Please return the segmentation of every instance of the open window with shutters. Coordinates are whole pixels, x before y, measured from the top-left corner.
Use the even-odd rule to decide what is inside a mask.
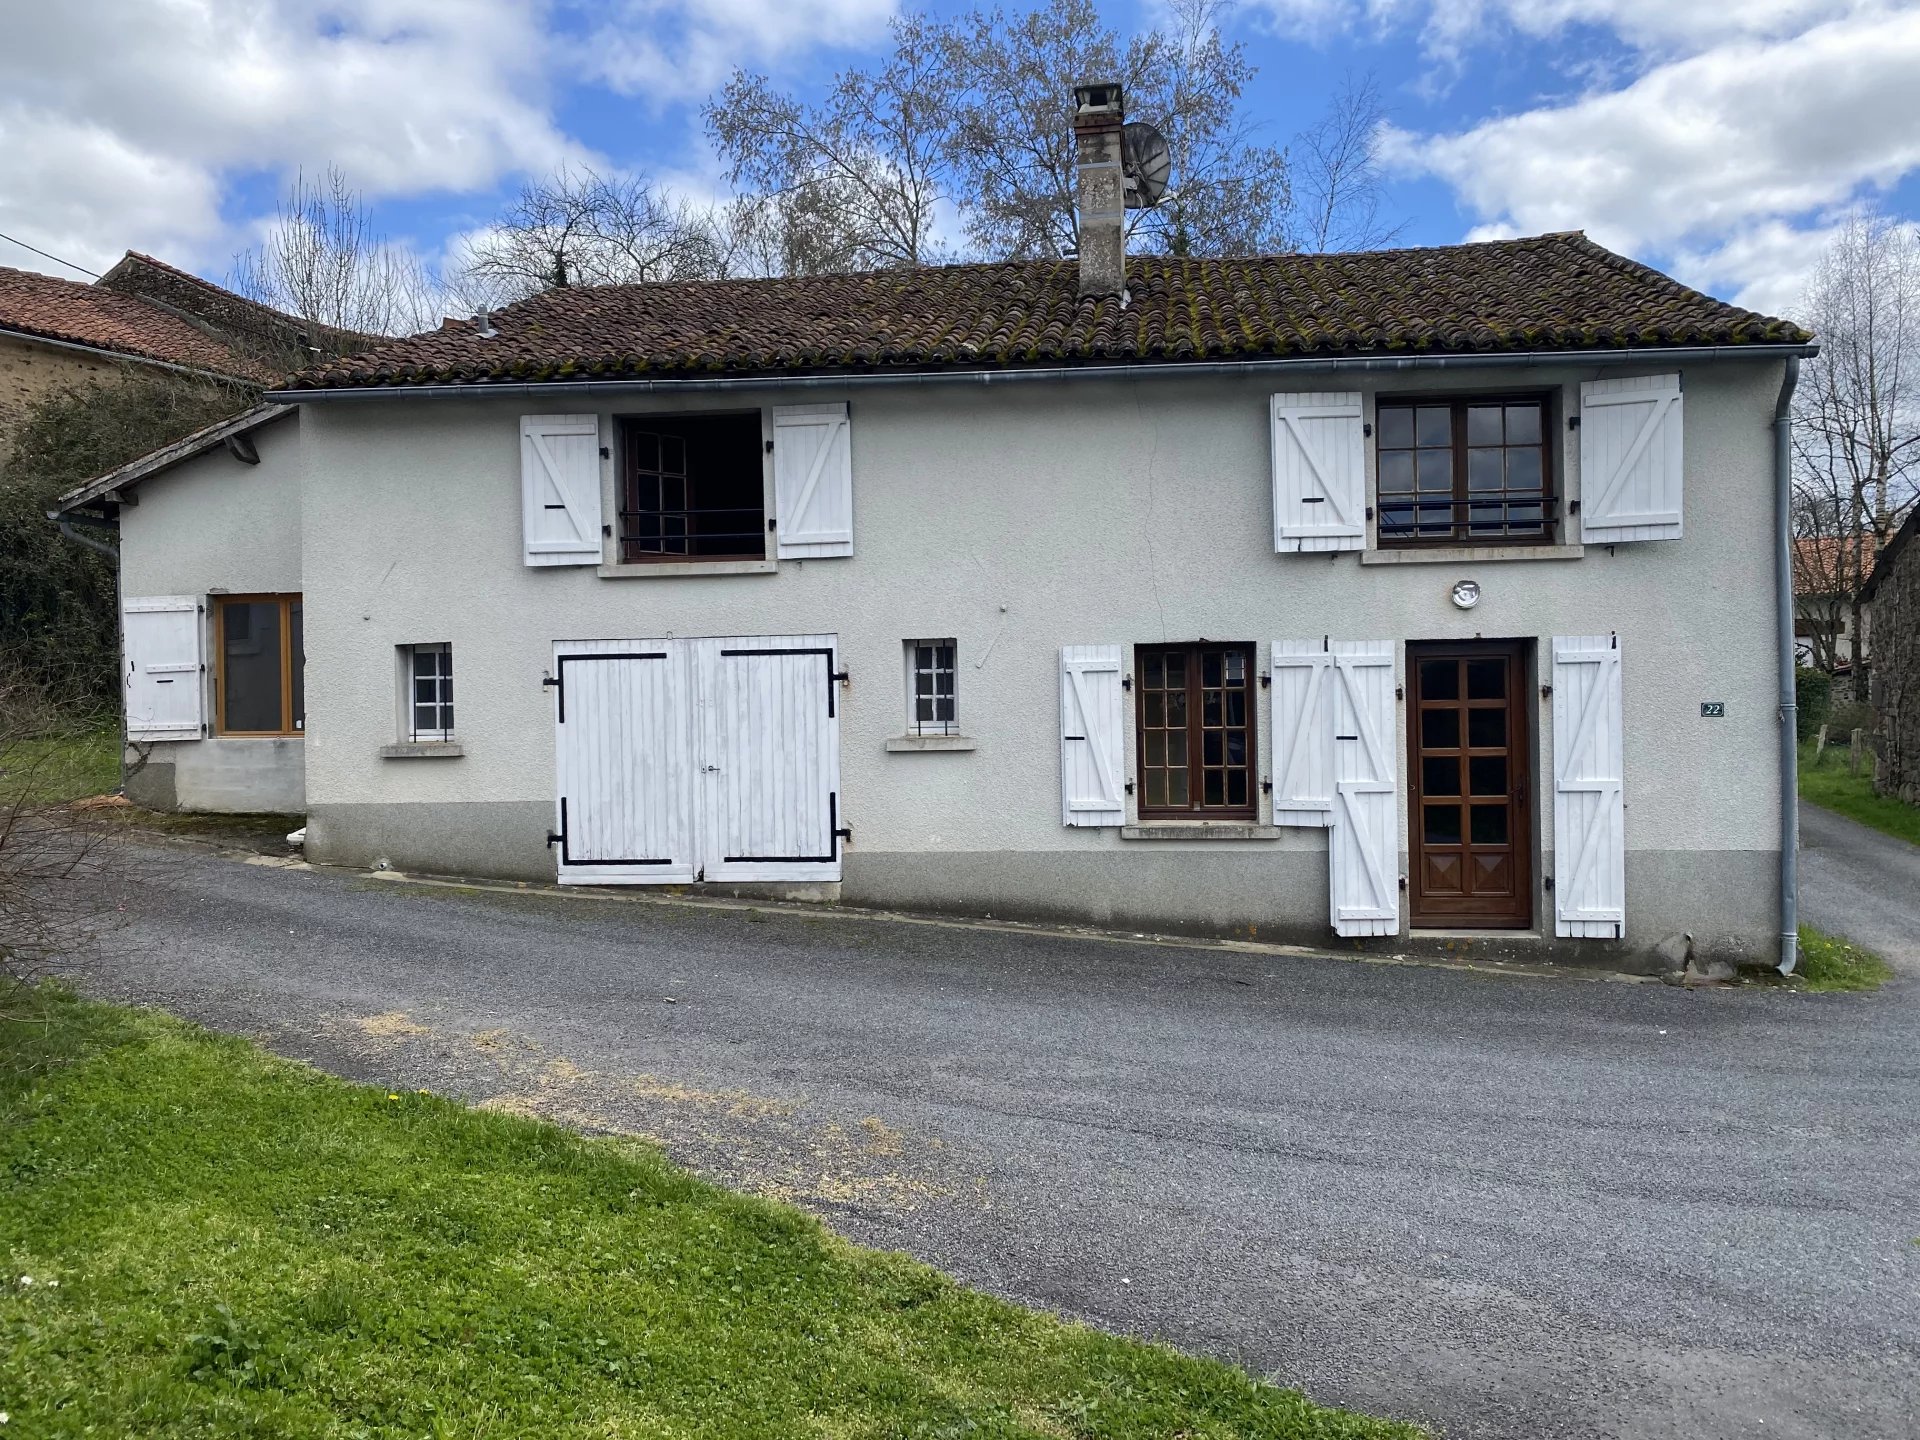
[[[296,736],[304,734],[304,670],[302,596],[284,595],[223,595],[213,597],[215,733],[226,736]]]
[[[1381,547],[1547,544],[1553,541],[1559,509],[1553,460],[1552,398],[1545,393],[1457,397],[1380,397],[1376,408],[1375,439],[1378,541]]]
[[[760,412],[748,413],[628,416],[620,421],[621,482],[618,519],[619,563],[626,565],[683,564],[693,562],[765,560],[768,552],[765,446]]]

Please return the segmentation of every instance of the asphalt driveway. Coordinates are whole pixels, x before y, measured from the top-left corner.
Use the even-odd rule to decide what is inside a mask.
[[[658,1139],[678,1158],[728,1183],[800,1201],[861,1242],[905,1249],[996,1292],[1238,1361],[1324,1400],[1424,1421],[1457,1436],[1911,1437],[1920,1396],[1920,978],[1864,998],[1537,977],[1032,935],[824,915],[452,891],[169,849],[114,893],[125,923],[83,979],[91,991],[159,1004],[340,1072]]]
[[[1800,809],[1802,920],[1828,933],[1842,935],[1883,955],[1904,972],[1920,978],[1920,848],[1804,801]]]

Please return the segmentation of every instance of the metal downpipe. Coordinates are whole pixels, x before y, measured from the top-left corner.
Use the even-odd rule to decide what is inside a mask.
[[[1773,416],[1774,441],[1779,713],[1779,779],[1781,795],[1780,862],[1780,942],[1779,974],[1792,975],[1797,965],[1798,814],[1797,779],[1797,669],[1791,539],[1792,480],[1791,455],[1791,402],[1799,379],[1800,360],[1789,357]]]

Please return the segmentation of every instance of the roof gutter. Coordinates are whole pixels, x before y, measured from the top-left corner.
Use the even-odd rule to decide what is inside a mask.
[[[25,330],[0,325],[0,332],[33,343],[119,362],[144,365],[172,372],[226,383],[250,386],[257,385],[260,381],[237,375],[165,361],[132,352],[112,350],[54,338]]]
[[[1818,353],[1816,344],[1727,345],[1433,355],[1317,357],[807,375],[662,377],[595,380],[378,385],[268,391],[263,399],[280,403],[391,398],[439,398],[482,396],[624,395],[767,389],[798,390],[1107,379],[1194,378],[1268,374],[1399,374],[1426,370],[1651,365],[1726,359],[1793,360]]]
[[[1774,437],[1776,604],[1779,728],[1780,845],[1780,924],[1778,973],[1792,975],[1797,965],[1798,811],[1797,780],[1797,666],[1791,543],[1792,485],[1791,446],[1791,402],[1798,383],[1800,359],[1791,357],[1787,362],[1772,421]]]

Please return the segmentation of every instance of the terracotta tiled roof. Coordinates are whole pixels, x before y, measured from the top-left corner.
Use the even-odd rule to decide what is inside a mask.
[[[381,337],[321,325],[275,309],[140,252],[129,251],[98,282],[98,287],[145,299],[210,328],[265,358],[278,374],[316,353],[333,356],[365,349]]]
[[[260,381],[273,379],[273,371],[185,317],[136,296],[32,272],[0,267],[0,330],[78,344],[125,355]]]
[[[1706,344],[1800,343],[1810,338],[1796,326],[1722,303],[1571,233],[1511,241],[1382,252],[1222,259],[1139,257],[1128,262],[1129,298],[1081,299],[1072,261],[1017,262],[766,280],[702,281],[552,290],[493,314],[491,337],[472,324],[457,324],[303,371],[288,388],[501,381],[555,381],[700,373],[777,374],[1249,359],[1263,357],[1456,353]]]

